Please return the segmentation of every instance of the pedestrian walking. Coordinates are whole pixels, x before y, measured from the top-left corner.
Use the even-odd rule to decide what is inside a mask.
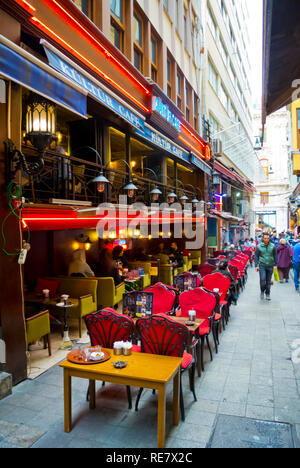
[[[262,243],[259,244],[256,250],[255,257],[255,263],[256,269],[260,274],[261,300],[263,300],[266,293],[266,300],[271,301],[271,285],[274,268],[277,264],[278,261],[276,248],[274,244],[270,242],[271,235],[267,233],[264,233],[262,239]]]
[[[289,245],[288,244],[285,238],[281,238],[280,243],[277,247],[278,265],[278,270],[280,281],[280,283],[284,283],[284,280],[287,284],[289,282],[289,278],[290,270],[292,266],[293,262],[293,251]]]
[[[299,242],[295,244],[293,248],[293,263],[294,275],[294,279],[296,291],[300,292],[299,291],[299,286],[300,266],[300,242]]]

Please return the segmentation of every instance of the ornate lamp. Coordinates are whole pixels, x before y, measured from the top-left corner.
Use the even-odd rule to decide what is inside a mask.
[[[135,195],[135,193],[138,189],[133,182],[131,168],[127,161],[126,161],[122,159],[118,161],[121,161],[125,163],[129,170],[129,180],[127,185],[123,188],[127,193],[127,195],[129,199],[133,199]]]
[[[152,202],[157,202],[159,199],[160,195],[162,195],[162,193],[160,189],[159,190],[157,183],[155,187],[150,193],[152,201],[151,199]],[[144,171],[149,171],[154,174],[154,175],[157,181],[158,180],[158,176],[157,175],[152,169],[148,168],[144,168]]]
[[[52,141],[56,139],[56,105],[53,103],[42,97],[32,93],[27,103],[26,112],[26,132],[25,141],[29,141],[39,152],[42,155],[47,147],[49,147]]]
[[[172,192],[169,195],[168,193],[167,199],[168,197],[168,202],[170,205],[174,203],[175,203],[175,202],[177,198],[177,197],[176,193]]]

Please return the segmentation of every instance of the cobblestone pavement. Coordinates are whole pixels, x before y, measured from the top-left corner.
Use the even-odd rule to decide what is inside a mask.
[[[232,307],[230,323],[220,338],[221,343],[219,352],[211,363],[207,363],[205,373],[196,383],[198,402],[194,402],[186,381],[185,389],[186,421],[177,428],[172,427],[171,400],[171,387],[168,395],[167,434],[167,448],[189,448],[206,447],[212,435],[217,416],[226,415],[267,421],[292,423],[294,432],[300,438],[300,296],[296,294],[292,284],[274,284],[271,303],[260,301],[257,275],[253,268],[249,274],[249,280],[237,307]],[[138,413],[127,410],[126,392],[124,388],[108,384],[102,389],[99,384],[97,411],[90,412],[85,400],[87,387],[86,381],[73,379],[73,411],[75,426],[71,434],[67,435],[63,430],[63,405],[62,370],[56,367],[33,381],[27,381],[14,388],[13,395],[0,402],[0,447],[98,447],[121,448],[156,447],[156,415],[157,399],[149,389],[143,395]],[[134,399],[138,389],[133,389]]]

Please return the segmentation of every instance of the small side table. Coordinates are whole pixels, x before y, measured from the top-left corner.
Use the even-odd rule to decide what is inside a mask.
[[[64,309],[64,336],[63,341],[60,348],[62,350],[69,350],[73,348],[73,344],[69,336],[69,330],[67,322],[67,309],[73,307],[73,304],[68,302],[62,302],[55,305],[58,307]]]

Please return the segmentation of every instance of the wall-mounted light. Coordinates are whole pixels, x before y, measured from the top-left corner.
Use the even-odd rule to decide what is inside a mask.
[[[214,172],[213,175],[213,185],[220,185],[221,181],[220,174],[218,172]]]
[[[56,139],[56,105],[41,96],[31,93],[26,106],[26,133],[25,140],[31,141],[29,142],[42,154],[49,145]]]
[[[162,195],[162,193],[157,186],[150,192],[151,196],[152,202],[157,202],[159,199],[160,195]]]
[[[186,203],[189,199],[185,194],[181,197],[180,198],[181,204],[183,205],[187,204]]]

